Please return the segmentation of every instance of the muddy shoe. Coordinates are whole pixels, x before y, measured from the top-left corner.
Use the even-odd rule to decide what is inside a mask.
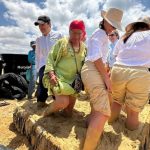
[[[27,97],[27,98],[29,101],[34,99],[35,97],[30,96],[32,97]]]
[[[37,108],[42,108],[47,106],[48,105],[44,102],[37,102]]]

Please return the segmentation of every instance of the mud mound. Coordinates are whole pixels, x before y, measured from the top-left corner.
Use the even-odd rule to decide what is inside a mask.
[[[55,114],[45,118],[42,117],[42,114],[45,108],[37,109],[36,103],[34,101],[26,102],[22,107],[17,107],[14,113],[13,117],[13,121],[18,131],[25,135],[28,139],[32,146],[32,149],[37,150],[79,150],[82,148],[84,140],[86,133],[85,122],[86,116],[90,111],[90,107],[88,102],[79,100],[81,101],[77,101],[73,115],[71,118],[69,118],[62,116],[61,112]],[[122,112],[119,119],[111,125],[106,124],[103,134],[98,145],[97,150],[149,150],[148,146],[150,138],[150,107],[148,104],[140,115],[140,119],[141,123],[139,129],[135,131],[131,131],[127,130],[124,126],[124,122],[126,115],[124,112]]]

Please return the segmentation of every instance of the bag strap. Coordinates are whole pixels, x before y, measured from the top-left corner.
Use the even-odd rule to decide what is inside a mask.
[[[71,45],[73,50],[75,61],[76,67],[76,71],[79,75],[78,64],[77,66],[77,61],[74,48],[73,49],[72,42]],[[80,44],[79,47],[80,49]]]

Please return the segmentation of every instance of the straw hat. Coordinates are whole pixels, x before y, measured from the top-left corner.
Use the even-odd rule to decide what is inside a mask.
[[[101,17],[104,19],[110,24],[114,27],[120,30],[122,30],[121,22],[123,14],[123,11],[119,9],[115,8],[110,8],[107,12],[103,10],[101,12]]]
[[[144,16],[146,17],[141,17],[135,22],[133,22],[127,25],[126,28],[126,29],[131,27],[132,25],[137,23],[142,22],[150,26],[150,17]]]
[[[140,21],[146,23],[150,25],[150,17],[146,16],[144,17],[142,17],[138,19]]]

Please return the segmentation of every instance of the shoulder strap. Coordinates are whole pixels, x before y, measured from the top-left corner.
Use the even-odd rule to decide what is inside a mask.
[[[78,66],[77,67],[77,62],[76,58],[75,51],[72,45],[71,44],[73,51],[75,60],[76,68],[76,72],[79,73]]]

